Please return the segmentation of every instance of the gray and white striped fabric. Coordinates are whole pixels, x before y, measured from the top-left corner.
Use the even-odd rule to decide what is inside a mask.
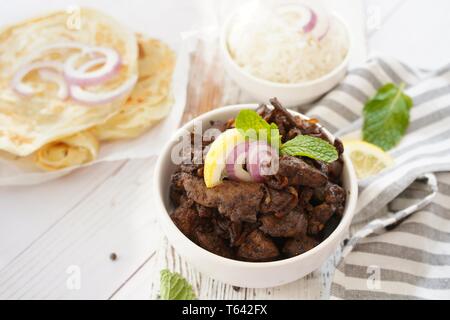
[[[398,146],[390,152],[395,159],[395,166],[376,177],[361,182],[357,210],[351,229],[351,235],[342,252],[342,259],[336,270],[330,296],[336,299],[450,299],[450,172],[450,155],[450,65],[434,72],[420,72],[394,59],[387,57],[374,57],[365,66],[350,71],[344,81],[309,111],[308,115],[317,119],[339,137],[360,130],[362,109],[367,99],[374,95],[378,88],[388,82],[399,83],[404,82],[407,86],[407,92],[414,100],[409,131]]]

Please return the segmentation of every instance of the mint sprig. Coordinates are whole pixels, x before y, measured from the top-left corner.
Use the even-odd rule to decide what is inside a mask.
[[[261,117],[258,113],[253,110],[241,110],[235,120],[235,127],[244,135],[251,139],[260,140],[265,140],[275,148],[274,144],[279,143],[276,147],[281,146],[280,149],[281,154],[293,156],[302,156],[325,162],[332,162],[338,160],[338,153],[335,147],[323,139],[305,135],[301,135],[282,144],[281,143],[281,139],[277,125],[273,123],[270,124]]]
[[[364,119],[363,130],[363,140],[376,145],[386,151],[391,149],[397,145],[406,132],[410,121],[410,110],[413,105],[412,99],[404,93],[405,84],[401,84],[398,88],[394,83],[388,83],[380,88],[374,97],[366,103],[363,112]]]
[[[195,300],[196,296],[194,292],[192,287],[185,278],[183,278],[179,273],[171,272],[169,269],[165,269],[160,272],[161,277],[160,282],[160,298],[163,300]]]
[[[319,138],[306,135],[300,135],[290,140],[283,144],[280,151],[282,155],[297,156],[302,156],[329,163],[336,161],[338,158],[338,153],[335,147],[326,141]]]
[[[280,142],[280,136],[278,128],[275,123],[268,124],[255,110],[243,109],[245,110],[241,110],[235,120],[235,127],[245,136],[255,140],[264,140],[271,144],[271,143],[276,144],[277,149]]]

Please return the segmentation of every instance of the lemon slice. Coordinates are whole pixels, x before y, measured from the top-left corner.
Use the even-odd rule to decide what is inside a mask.
[[[211,188],[221,183],[224,176],[225,169],[226,165],[226,159],[228,155],[233,149],[236,145],[240,143],[245,142],[245,137],[236,129],[228,129],[217,137],[215,141],[211,145],[209,150],[205,158],[204,171],[204,181],[207,187]]]
[[[354,166],[357,175],[359,179],[364,179],[375,175],[394,164],[393,158],[387,153],[377,146],[360,140],[351,140],[347,141],[343,140],[345,151],[350,158]]]

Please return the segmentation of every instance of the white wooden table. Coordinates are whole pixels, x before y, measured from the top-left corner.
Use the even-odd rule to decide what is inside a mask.
[[[167,243],[159,228],[153,211],[151,182],[154,159],[147,159],[104,164],[80,170],[59,180],[34,187],[0,188],[0,299],[149,299],[158,297],[159,271],[166,267],[181,272],[194,286],[200,299],[277,299],[326,298],[333,269],[332,259],[321,269],[303,279],[282,287],[258,290],[233,288],[202,275],[190,267]],[[450,8],[450,3],[445,0],[424,1],[420,0],[367,0],[366,4],[369,53],[378,52],[390,54],[421,68],[435,68],[447,62],[450,52],[450,45],[444,39],[446,30],[450,29],[450,22],[445,16]],[[157,1],[128,0],[123,13],[138,27],[145,25],[146,14],[137,15],[135,10],[153,10],[150,16],[159,18],[164,26],[162,33],[172,33],[198,23],[198,15],[202,14],[194,4],[202,1],[166,1],[165,9],[157,7]],[[45,9],[45,1],[39,1],[40,9],[30,0],[16,0],[13,5],[0,4],[1,23],[14,21]],[[229,92],[225,95],[212,91],[195,94],[191,83],[188,106],[212,104],[216,105],[238,101],[239,91]],[[358,8],[352,7],[353,0],[329,0],[332,5],[343,7],[342,15],[350,17]],[[117,9],[125,2],[100,0],[89,2],[112,11],[111,6]],[[168,10],[176,17],[169,21],[160,16]],[[365,48],[360,48],[356,61],[366,55]],[[61,2],[47,1],[49,7],[60,6]],[[67,1],[67,4],[84,3],[88,1]],[[111,253],[117,254],[117,259],[111,260]],[[197,77],[191,76],[191,82],[199,81]],[[215,70],[203,69],[205,73]],[[194,115],[187,113],[186,118]]]

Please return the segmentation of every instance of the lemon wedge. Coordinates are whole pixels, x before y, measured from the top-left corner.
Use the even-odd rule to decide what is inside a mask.
[[[375,175],[394,164],[393,158],[387,153],[377,146],[360,140],[351,140],[345,141],[344,139],[344,147],[354,166],[357,175],[359,179],[364,179]]]
[[[205,158],[204,169],[204,181],[207,188],[211,188],[221,183],[224,176],[226,165],[226,159],[228,155],[233,149],[237,145],[240,143],[245,142],[245,138],[238,130],[234,128],[235,129],[229,129],[220,134],[211,145],[209,150]]]

